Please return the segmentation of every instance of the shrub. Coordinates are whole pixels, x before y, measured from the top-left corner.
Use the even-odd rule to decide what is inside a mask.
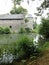
[[[21,53],[23,57],[26,58],[24,57],[29,57],[31,53],[31,49],[30,51],[31,47],[32,44],[33,46],[33,41],[26,36],[22,36],[21,39],[20,38],[17,42],[18,44],[18,48],[20,53],[19,56]],[[22,54],[22,53],[23,53],[24,54]],[[27,54],[26,55],[26,53],[27,53]]]
[[[34,29],[30,32],[34,33],[37,33],[35,29]]]
[[[25,29],[24,28],[20,28],[19,33],[25,33]]]
[[[4,34],[9,34],[10,32],[10,30],[7,26],[4,30]]]
[[[27,27],[26,29],[25,27],[26,33],[30,33],[31,31],[31,29]]]
[[[43,44],[45,45],[40,46],[40,49],[42,52],[49,49],[49,41],[47,41]]]
[[[8,27],[4,28],[0,27],[0,34],[9,34],[10,33],[10,29]]]
[[[33,29],[36,29],[37,25],[37,23],[35,22],[33,22]]]
[[[25,19],[25,23],[27,23],[29,21],[26,17]]]
[[[27,27],[28,28],[20,28],[19,33],[31,33],[32,31],[32,29],[31,29]]]
[[[42,22],[39,27],[39,34],[40,34],[45,38],[49,38],[49,20],[48,19],[44,19],[43,17]]]
[[[3,34],[4,32],[4,30],[1,26],[0,28],[0,34]]]
[[[34,56],[38,56],[40,52],[41,51],[37,48],[36,47],[35,45],[34,47],[33,40],[34,39],[30,39],[30,38],[26,36],[22,36],[21,39],[20,38],[17,42],[18,46],[18,50],[19,58],[23,59],[28,58],[34,55]]]

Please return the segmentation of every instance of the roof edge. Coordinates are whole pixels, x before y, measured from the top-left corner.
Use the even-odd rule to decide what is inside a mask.
[[[0,20],[2,20],[3,19],[4,20],[9,19],[13,20],[11,19],[24,19],[25,15],[23,14],[8,14],[4,15],[0,15]]]

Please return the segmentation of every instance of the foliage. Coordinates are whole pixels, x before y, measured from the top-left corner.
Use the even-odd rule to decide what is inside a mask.
[[[16,6],[17,4],[20,5],[21,0],[12,0],[14,7],[13,5],[14,11],[16,10]]]
[[[12,0],[14,5],[16,4],[20,4],[21,0]]]
[[[37,33],[35,29],[34,29],[30,32],[34,33]]]
[[[36,46],[34,46],[33,41],[33,39],[30,39],[30,38],[26,36],[22,36],[21,39],[20,38],[17,42],[19,51],[20,55],[19,53],[20,58],[28,58],[32,56],[39,56],[37,55],[41,52],[40,51],[37,47],[36,49]]]
[[[40,45],[40,50],[43,51],[48,50],[49,48],[49,41],[45,42],[41,47]]]
[[[32,29],[31,29],[27,27],[28,28],[20,28],[19,33],[31,33],[32,31]]]
[[[19,33],[25,33],[25,32],[24,28],[20,28]]]
[[[41,5],[42,8],[48,8],[49,6],[49,0],[44,0]]]
[[[4,30],[4,34],[9,34],[10,32],[10,30],[7,26]]]
[[[22,0],[11,0],[13,1],[13,5],[14,5],[12,10],[9,12],[12,14],[21,14],[19,13],[24,14],[28,13],[27,12],[27,10],[21,6],[20,5],[17,9],[16,5],[18,4],[19,6]]]
[[[3,34],[4,32],[4,30],[1,26],[0,28],[0,34]]]
[[[26,29],[25,27],[26,33],[30,33],[31,31],[31,29],[27,27]]]
[[[27,57],[27,59],[31,57],[35,57],[34,56],[37,58],[38,57],[40,53],[40,49],[36,47],[33,43],[33,38],[31,38],[27,35],[22,34],[20,38],[16,37],[19,38],[15,40],[17,41],[12,43],[8,44],[10,43],[6,44],[0,45],[0,58],[3,60],[3,56],[5,55],[5,59],[4,57],[5,60],[7,59],[8,64],[10,62],[9,59],[12,58],[11,60],[18,61],[24,59],[26,59]],[[2,61],[5,63],[6,61]],[[11,55],[12,55],[12,56],[11,57]],[[0,61],[1,61],[1,60],[0,59]]]
[[[27,23],[29,21],[26,17],[25,19],[25,23]]]
[[[45,39],[40,36],[39,35],[38,42],[40,47],[44,45],[46,41]]]
[[[33,22],[33,28],[34,30],[37,26],[37,23],[35,22]]]
[[[4,28],[0,27],[0,34],[9,34],[10,33],[10,29],[8,27]]]
[[[40,24],[39,29],[39,34],[40,34],[45,38],[49,38],[49,20],[48,19],[44,19],[43,17],[42,22],[42,24]]]
[[[20,6],[14,10],[13,8],[10,12],[12,14],[21,14],[19,13],[23,14],[26,14],[27,12],[27,10],[21,6]]]
[[[34,33],[38,34],[39,32],[39,25],[36,25],[35,29],[32,30],[32,33]]]

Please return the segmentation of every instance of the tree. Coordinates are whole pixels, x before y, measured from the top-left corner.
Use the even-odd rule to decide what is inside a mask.
[[[11,33],[9,28],[7,26],[4,30],[4,34],[10,34]]]
[[[38,8],[37,6],[38,13],[42,14],[40,15],[41,17],[44,12],[45,9],[46,11],[48,7],[49,9],[49,0],[44,0]],[[43,11],[42,12],[42,10],[43,10]]]
[[[43,1],[40,6],[40,7],[44,8],[48,8],[49,6],[49,0],[42,0]],[[34,1],[36,0],[31,0]],[[28,1],[29,1],[30,0],[28,0]],[[40,0],[39,0],[39,1],[40,1]]]
[[[26,9],[21,6],[19,6],[19,7],[11,10],[10,13],[13,14],[21,14],[19,13],[23,14],[27,14],[27,9]]]
[[[15,11],[16,7],[16,4],[20,5],[21,0],[11,0],[13,1],[14,9]]]
[[[11,11],[9,12],[12,14],[21,14],[19,13],[23,14],[26,14],[27,12],[27,10],[21,6],[20,5],[20,4],[22,0],[11,0],[13,1],[13,5],[14,5]],[[17,8],[16,6],[18,3],[19,7]]]
[[[49,37],[49,19],[47,19],[43,18],[41,22],[42,22],[39,27],[39,35],[40,33],[43,37],[48,39]]]
[[[41,5],[37,7],[37,11],[39,12],[33,14],[37,15],[35,16],[42,16],[43,12],[44,14],[44,9],[45,11],[48,7],[49,9],[49,0],[39,0],[39,2],[42,1]],[[35,0],[31,0],[33,3],[33,1],[37,1]],[[30,1],[30,0],[26,0],[29,1]],[[49,13],[48,14],[49,16]]]
[[[42,8],[48,8],[49,6],[49,0],[44,0],[42,4],[41,5]]]

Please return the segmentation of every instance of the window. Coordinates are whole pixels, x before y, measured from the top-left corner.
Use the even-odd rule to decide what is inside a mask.
[[[12,28],[12,26],[9,27]]]

